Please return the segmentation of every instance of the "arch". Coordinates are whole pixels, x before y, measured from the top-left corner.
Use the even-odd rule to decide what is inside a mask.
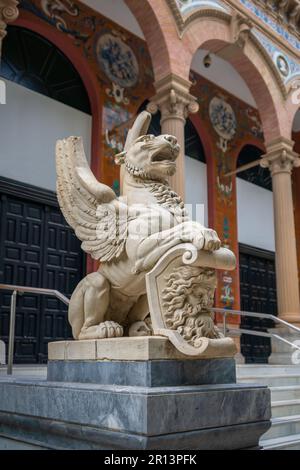
[[[181,61],[185,61],[187,56],[184,53],[182,41],[181,42],[173,15],[166,1],[149,0],[145,0],[138,2],[135,0],[125,0],[125,2],[135,17],[145,37],[151,58],[155,79],[157,81],[173,72],[175,73]],[[189,66],[187,61],[186,66]]]
[[[8,35],[2,51],[1,74],[4,78],[23,86],[38,93],[49,97],[66,105],[74,108],[87,114],[91,114],[91,108],[89,98],[85,87],[77,71],[66,55],[51,42],[41,35],[26,28],[14,25],[8,25],[7,31]]]
[[[87,91],[91,107],[92,119],[91,154],[91,168],[96,177],[100,177],[100,165],[99,150],[101,147],[101,132],[100,132],[102,120],[102,105],[98,91],[98,83],[95,76],[90,69],[85,59],[78,52],[77,48],[69,41],[65,37],[63,33],[40,21],[23,12],[22,16],[15,21],[14,25],[26,28],[39,34],[51,42],[67,56],[74,67],[77,71]],[[98,264],[88,255],[86,265],[87,273],[92,272],[98,269]]]
[[[235,45],[236,38],[233,33],[232,15],[216,10],[199,10],[199,14],[192,15],[191,19],[179,34],[173,12],[166,2],[158,2],[154,0],[146,0],[142,2],[135,2],[135,0],[125,0],[127,5],[135,16],[145,36],[151,57],[155,78],[158,80],[170,74],[174,74],[189,81],[189,72],[194,54],[200,47],[215,53],[228,46],[226,58],[240,74],[251,91],[258,106],[264,130],[265,140],[268,144],[280,136],[290,138],[292,121],[291,100],[287,100],[286,92],[279,80],[273,64],[263,51],[254,35],[247,31],[248,38],[242,48]]]
[[[255,43],[255,39],[250,38],[246,41],[243,49],[233,44],[233,38],[232,31],[228,19],[212,17],[202,17],[188,25],[183,37],[183,42],[190,56],[190,66],[194,55],[199,48],[207,49],[213,53],[217,53],[221,50],[226,51],[226,60],[234,67],[244,80],[248,86],[257,104],[261,118],[266,142],[270,142],[280,135],[287,137],[289,133],[284,96],[269,62],[266,58],[258,49]],[[187,70],[185,76],[187,79]]]
[[[245,180],[251,183],[272,191],[272,181],[271,174],[268,168],[263,168],[258,164],[257,166],[247,169],[237,174],[237,177]],[[237,158],[237,169],[242,166],[260,159],[260,158],[264,153],[264,149],[258,146],[247,142],[242,147],[238,153]]]
[[[67,41],[63,33],[44,23],[42,23],[35,19],[33,19],[25,13],[15,21],[14,25],[23,27],[36,33],[45,38],[57,47],[65,55],[66,55],[78,73],[86,89],[90,101],[92,117],[92,128],[91,163],[91,167],[95,175],[99,177],[100,170],[99,153],[101,138],[99,130],[101,127],[101,110],[102,104],[99,97],[98,91],[98,84],[96,78],[88,67],[84,58],[79,54],[77,48],[69,41]]]

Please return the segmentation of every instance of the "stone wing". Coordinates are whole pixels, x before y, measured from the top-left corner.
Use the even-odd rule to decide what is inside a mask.
[[[120,202],[111,188],[97,181],[89,167],[84,151],[81,137],[70,137],[63,140],[59,140],[56,145],[57,194],[58,200],[63,214],[70,226],[74,229],[77,236],[82,242],[82,249],[95,259],[105,262],[118,258],[124,250],[127,234],[128,217],[126,204]]]

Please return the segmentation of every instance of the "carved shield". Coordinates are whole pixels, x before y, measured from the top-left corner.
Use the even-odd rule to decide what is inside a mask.
[[[224,248],[211,252],[203,250],[199,251],[190,243],[182,243],[170,249],[146,276],[146,285],[153,330],[154,334],[168,337],[172,344],[182,353],[188,356],[215,357],[232,357],[236,351],[236,346],[231,338],[224,338],[213,323],[212,314],[210,310],[212,306],[214,293],[216,286],[215,270],[233,270],[236,265],[235,255],[229,250]]]

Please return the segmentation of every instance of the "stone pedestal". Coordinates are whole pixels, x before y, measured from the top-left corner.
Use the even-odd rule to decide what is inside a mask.
[[[300,351],[293,348],[278,339],[272,338],[271,343],[272,353],[268,360],[269,364],[280,365],[300,365]],[[298,334],[289,329],[278,327],[268,331],[283,338],[292,343],[297,342],[296,344],[300,347],[300,334]]]
[[[182,356],[174,359],[175,350],[165,338],[124,338],[122,354],[116,339],[89,342],[68,342],[49,345],[48,381],[10,378],[0,378],[0,433],[6,438],[13,438],[38,447],[61,449],[172,449],[176,450],[191,449],[235,449],[258,448],[260,436],[270,428],[270,393],[267,387],[248,384],[236,384],[234,358],[222,358],[192,359]],[[103,355],[105,348],[110,358],[96,359],[97,354]],[[80,349],[84,357],[76,356]]]

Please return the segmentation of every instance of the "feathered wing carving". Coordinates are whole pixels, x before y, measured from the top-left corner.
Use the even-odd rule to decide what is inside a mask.
[[[82,242],[82,249],[94,258],[103,262],[107,262],[119,257],[123,252],[127,236],[128,216],[127,205],[120,202],[111,188],[97,181],[89,167],[84,151],[81,137],[70,137],[67,139],[59,140],[56,145],[57,193],[59,203],[64,216],[69,224],[75,231],[76,235]]]

